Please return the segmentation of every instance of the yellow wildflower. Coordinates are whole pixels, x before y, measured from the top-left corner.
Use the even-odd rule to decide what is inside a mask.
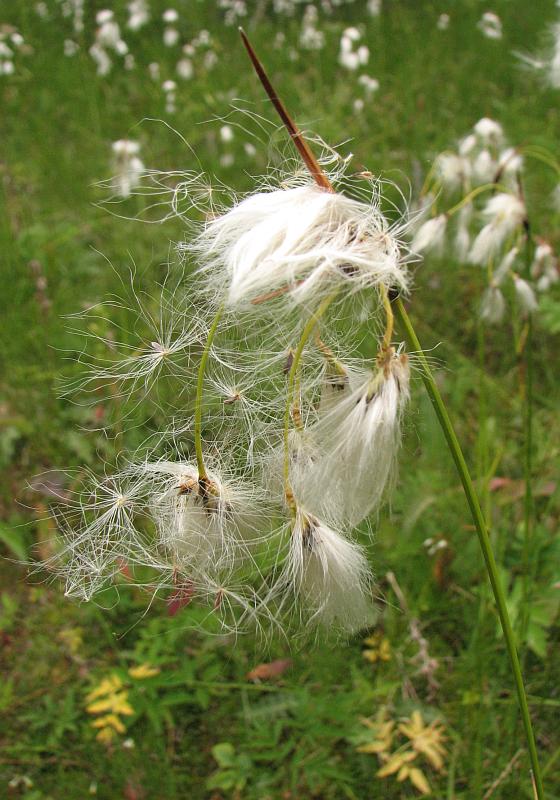
[[[160,668],[154,667],[148,664],[143,664],[135,667],[132,667],[128,670],[128,674],[135,679],[140,679],[152,677],[160,673]]]
[[[88,703],[102,696],[112,694],[122,687],[122,682],[118,676],[114,674],[106,678],[93,690],[85,697]]]
[[[92,727],[99,728],[112,727],[116,732],[120,733],[124,733],[126,729],[119,717],[114,714],[108,714],[98,718],[91,723]]]
[[[97,733],[96,738],[98,741],[104,744],[108,744],[112,742],[116,734],[113,728],[108,726],[103,728]]]
[[[88,705],[85,709],[91,714],[97,714],[107,712],[111,712],[115,714],[130,715],[134,713],[133,709],[128,702],[128,691],[112,694],[102,699]]]
[[[422,753],[436,770],[441,771],[444,766],[443,757],[447,754],[443,744],[445,738],[441,724],[437,719],[426,726],[419,711],[414,711],[410,718],[399,724],[399,731],[405,735],[411,742],[414,749],[417,753]]]
[[[364,644],[369,647],[363,651],[363,657],[372,663],[376,663],[378,661],[389,661],[391,658],[391,648],[389,640],[379,632],[377,632],[364,640]]]

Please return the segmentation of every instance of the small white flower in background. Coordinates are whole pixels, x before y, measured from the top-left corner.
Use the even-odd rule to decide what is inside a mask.
[[[507,276],[511,274],[516,260],[517,260],[519,253],[518,247],[513,247],[505,255],[495,271],[493,275],[493,284],[496,286],[501,286]]]
[[[361,98],[356,98],[353,102],[352,107],[355,113],[359,114],[362,113],[365,106],[365,101]]]
[[[411,243],[411,250],[415,253],[431,252],[437,255],[441,253],[443,248],[448,218],[446,214],[441,214],[428,220],[422,224],[416,233]]]
[[[318,11],[316,7],[312,5],[307,5],[302,20],[302,27],[300,35],[300,45],[303,49],[312,50],[319,50],[323,48],[325,43],[324,33],[318,29],[317,25],[319,17]]]
[[[128,139],[115,141],[112,145],[114,157],[114,161],[116,188],[119,195],[124,198],[129,197],[132,190],[138,186],[142,174],[145,168],[139,156],[140,147],[139,143]]]
[[[49,18],[49,10],[46,2],[41,1],[36,3],[34,7],[36,13],[40,18],[44,20]]]
[[[377,92],[379,88],[379,82],[377,79],[365,74],[363,74],[358,78],[358,82],[364,89],[367,96],[370,96]]]
[[[174,47],[179,42],[180,36],[179,31],[172,27],[165,27],[163,35],[163,42],[166,47]]]
[[[368,63],[370,54],[367,46],[361,45],[355,49],[355,45],[361,38],[361,32],[356,28],[352,27],[344,30],[340,41],[339,62],[342,66],[351,71],[357,70],[360,66],[364,66]]]
[[[178,12],[174,9],[167,9],[162,16],[163,21],[167,24],[173,24],[177,22],[179,18]]]
[[[175,81],[169,79],[163,82],[162,87],[165,97],[165,109],[167,113],[174,113],[176,109],[175,103],[176,97],[175,93],[177,85]]]
[[[149,6],[147,0],[132,0],[127,5],[129,16],[127,27],[134,31],[138,30],[147,24],[150,18]]]
[[[112,65],[112,61],[104,48],[99,43],[95,42],[89,49],[89,53],[97,65],[97,74],[101,76],[105,76],[111,71]]]
[[[475,125],[473,129],[475,135],[483,145],[499,147],[504,143],[504,135],[502,126],[497,122],[487,117],[483,117]]]
[[[492,183],[498,170],[498,163],[487,148],[483,148],[477,155],[472,165],[472,174],[474,181],[478,184]]]
[[[480,314],[482,320],[489,324],[498,324],[503,320],[506,308],[505,299],[500,289],[495,286],[491,286],[486,289],[482,299]]]
[[[516,180],[518,174],[522,172],[523,166],[523,157],[517,152],[516,148],[510,147],[502,151],[499,155],[497,169],[499,176],[499,182],[504,183]]]
[[[122,39],[119,25],[114,19],[114,15],[112,11],[108,10],[102,10],[96,15],[96,20],[99,27],[96,32],[96,41],[102,47],[112,49],[120,55],[124,55],[128,50],[127,45]]]
[[[548,290],[550,286],[558,282],[560,278],[557,267],[557,260],[553,250],[548,242],[542,242],[536,247],[532,265],[531,266],[531,277],[537,279],[537,289],[542,292]]]
[[[454,242],[454,248],[457,259],[461,262],[466,261],[470,247],[471,240],[470,235],[469,228],[473,213],[472,203],[468,203],[461,208],[458,214],[457,225]]]
[[[231,143],[234,139],[234,132],[232,127],[228,125],[225,125],[220,128],[220,138],[222,142],[227,143]]]
[[[475,148],[477,144],[477,136],[473,133],[463,138],[459,143],[458,151],[461,156],[466,156],[470,155]]]
[[[512,232],[526,221],[526,210],[523,201],[515,194],[498,193],[489,200],[482,211],[482,216],[489,221],[479,233],[473,243],[469,257],[470,262],[474,264],[485,265],[491,258],[495,256],[506,239]]]
[[[154,81],[159,80],[160,76],[160,66],[158,62],[153,62],[148,65],[148,69],[150,76]]]
[[[177,73],[181,79],[185,80],[189,80],[193,77],[194,73],[194,69],[192,61],[188,58],[182,58],[177,62],[176,69]]]
[[[438,18],[437,25],[438,30],[447,30],[449,26],[450,22],[450,15],[446,13],[442,13]]]
[[[130,71],[136,68],[136,63],[133,53],[127,53],[124,58],[124,66],[125,70]]]
[[[382,8],[382,0],[368,0],[367,5],[367,9],[369,16],[376,17],[380,15]]]
[[[502,23],[500,17],[496,14],[492,12],[484,12],[478,24],[478,27],[487,38],[497,40],[502,38]]]
[[[219,7],[225,11],[224,20],[226,25],[233,25],[240,19],[246,16],[248,12],[245,0],[219,0]]]
[[[523,314],[526,315],[532,314],[538,307],[538,301],[532,288],[528,282],[516,274],[513,276],[516,295],[520,308]]]
[[[68,57],[73,57],[77,53],[79,49],[79,45],[74,41],[69,39],[64,39],[64,55]]]
[[[448,152],[444,152],[437,156],[435,163],[435,170],[443,186],[447,191],[452,192],[462,188],[466,186],[471,174],[471,165],[469,160],[463,156]]]

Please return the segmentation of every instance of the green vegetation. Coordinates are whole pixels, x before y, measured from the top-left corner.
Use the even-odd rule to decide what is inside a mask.
[[[56,2],[47,3],[52,19],[42,21],[31,4],[5,0],[0,21],[15,26],[34,50],[17,59],[15,75],[2,77],[0,259],[2,266],[0,416],[1,659],[0,795],[30,800],[244,798],[413,798],[427,791],[449,800],[532,798],[527,754],[506,652],[476,536],[452,461],[419,377],[415,377],[401,456],[399,483],[390,508],[381,515],[370,553],[377,581],[378,619],[375,628],[346,642],[272,641],[210,634],[201,609],[155,601],[139,588],[116,587],[83,606],[64,598],[60,585],[16,562],[49,557],[57,527],[48,510],[58,494],[69,493],[82,470],[100,472],[164,424],[157,399],[124,407],[109,387],[99,388],[84,406],[77,395],[60,398],[60,384],[81,375],[79,328],[105,339],[139,334],[129,274],[149,313],[157,314],[160,285],[169,275],[170,243],[182,237],[177,219],[153,226],[117,217],[98,205],[107,194],[93,184],[111,175],[111,142],[126,136],[141,142],[143,163],[158,170],[203,168],[242,191],[267,167],[268,138],[252,139],[256,155],[245,152],[246,137],[237,126],[231,144],[220,140],[221,118],[257,129],[232,103],[276,121],[246,60],[234,26],[226,26],[217,4],[176,2],[184,41],[208,29],[218,60],[211,70],[197,61],[193,80],[181,82],[173,72],[177,53],[162,45],[160,23],[126,35],[137,69],[126,72],[118,60],[109,76],[98,76],[88,51],[98,4],[86,3],[86,30],[76,38]],[[545,147],[557,157],[560,126],[558,95],[520,66],[512,51],[533,51],[555,12],[553,2],[502,0],[492,7],[503,19],[504,39],[486,40],[476,26],[482,10],[478,2],[388,2],[379,17],[370,19],[357,1],[318,19],[326,47],[289,56],[298,43],[302,15],[275,16],[265,3],[249,3],[250,15],[242,20],[296,119],[329,141],[355,153],[355,163],[396,182],[405,194],[416,196],[435,154],[450,146],[483,115],[499,120],[510,143]],[[428,257],[417,271],[410,312],[424,347],[437,365],[437,376],[480,492],[520,651],[548,800],[560,797],[559,666],[560,546],[557,477],[560,435],[557,359],[560,301],[558,287],[542,298],[533,336],[532,534],[528,553],[524,534],[524,400],[511,320],[485,330],[482,350],[477,312],[485,282],[482,270]],[[549,200],[558,178],[543,164],[534,163],[525,188],[532,226],[559,251],[558,217]],[[360,25],[371,56],[365,71],[381,84],[359,113],[352,103],[364,94],[356,75],[336,64],[341,32],[348,25]],[[167,115],[161,85],[149,77],[146,65],[158,61],[162,80],[177,79],[176,113]],[[145,209],[144,199],[135,197],[109,209],[131,218]],[[98,302],[109,321],[64,318]],[[62,53],[66,37],[82,45],[71,59]],[[435,25],[441,12],[452,14],[445,32]],[[154,20],[167,5],[151,2]],[[283,46],[271,46],[280,30],[286,35]],[[125,2],[112,4],[122,23]],[[449,543],[431,553],[426,541]]]

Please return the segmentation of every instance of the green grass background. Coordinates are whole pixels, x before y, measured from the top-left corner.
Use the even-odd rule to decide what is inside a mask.
[[[528,767],[507,660],[475,536],[450,458],[417,378],[402,453],[399,484],[390,513],[382,515],[372,551],[380,601],[379,628],[391,643],[392,659],[372,665],[362,657],[363,639],[301,647],[278,641],[265,650],[250,638],[210,637],[191,631],[197,612],[187,608],[171,619],[161,602],[148,609],[141,592],[126,590],[86,606],[64,599],[61,588],[13,561],[38,555],[36,546],[54,532],[48,514],[49,496],[28,486],[41,471],[85,466],[98,471],[159,426],[157,407],[137,411],[132,429],[122,434],[116,422],[108,438],[97,432],[92,410],[58,397],[58,380],[78,372],[73,360],[81,346],[63,318],[121,289],[134,263],[140,288],[157,301],[158,284],[166,275],[170,241],[182,235],[177,220],[157,227],[119,219],[94,205],[102,196],[93,183],[110,175],[110,142],[126,136],[141,140],[145,165],[165,169],[196,169],[192,152],[159,119],[170,123],[193,147],[205,168],[242,190],[267,162],[266,141],[249,159],[238,130],[233,144],[234,166],[220,167],[219,123],[200,124],[229,114],[235,97],[274,120],[236,36],[215,2],[175,2],[186,41],[208,28],[220,60],[209,73],[197,64],[195,80],[178,83],[176,114],[166,117],[160,87],[147,76],[146,64],[159,60],[163,78],[174,78],[172,54],[162,45],[160,22],[126,36],[139,67],[126,73],[119,64],[107,78],[98,77],[87,51],[98,3],[86,2],[86,27],[77,56],[64,58],[62,44],[72,33],[53,1],[50,21],[40,21],[30,3],[3,0],[0,22],[16,25],[34,51],[18,58],[15,76],[0,81],[0,262],[2,281],[0,320],[0,531],[2,535],[0,634],[2,645],[0,796],[81,800],[95,791],[100,798],[404,798],[418,796],[411,786],[376,778],[377,759],[354,750],[361,719],[387,706],[397,718],[419,708],[427,719],[442,718],[448,731],[446,775],[427,770],[436,798],[481,799],[520,748],[522,752],[491,797],[531,798]],[[552,0],[496,0],[491,8],[502,16],[505,37],[498,42],[485,39],[476,26],[486,3],[387,1],[379,19],[368,18],[363,2],[354,2],[321,19],[326,48],[289,57],[298,40],[301,16],[275,16],[265,3],[251,2],[244,24],[295,117],[331,143],[345,142],[359,164],[398,183],[406,193],[417,187],[436,153],[449,146],[485,114],[502,122],[511,144],[541,144],[557,155],[560,130],[559,96],[521,68],[512,51],[536,49],[545,26],[556,17]],[[441,385],[479,483],[495,476],[523,479],[522,405],[509,323],[487,334],[485,371],[476,362],[476,307],[483,283],[478,273],[443,260],[419,268],[410,310],[425,347],[436,347]],[[523,655],[528,691],[549,798],[560,797],[560,710],[557,601],[552,587],[560,581],[557,476],[559,448],[557,336],[554,319],[537,320],[535,363],[535,486],[537,519],[531,559],[531,646]],[[96,741],[84,697],[103,677],[146,661],[162,670],[134,693],[127,733],[110,751]],[[522,498],[513,491],[487,494],[493,540],[514,616],[521,614],[518,589],[522,559]],[[342,28],[360,24],[372,56],[365,72],[379,79],[380,89],[359,115],[352,110],[358,81],[336,63]],[[530,165],[526,189],[534,229],[558,246],[558,221],[548,202],[555,178],[540,165]],[[384,576],[393,570],[436,660],[439,686],[432,694],[411,660],[417,651],[397,600]],[[293,666],[276,681],[254,686],[245,676],[258,662],[293,657]],[[218,766],[212,747],[227,741],[235,750],[221,788],[210,788]],[[38,260],[48,283],[49,311],[40,308],[29,261]],[[421,543],[435,535],[450,541],[447,557],[434,562]],[[117,421],[119,412],[108,394],[99,396],[98,408]],[[133,329],[135,320],[124,310],[113,321]],[[435,28],[441,12],[452,15],[448,31]],[[284,49],[270,46],[279,30],[286,34]],[[8,786],[18,776],[28,776],[31,785]],[[124,2],[111,5],[123,21]],[[167,6],[152,2],[154,17]]]

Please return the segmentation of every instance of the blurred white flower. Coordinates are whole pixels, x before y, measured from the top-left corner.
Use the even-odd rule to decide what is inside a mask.
[[[514,284],[517,300],[521,310],[524,315],[531,315],[538,307],[538,301],[532,288],[528,282],[517,275],[514,275]]]
[[[115,180],[116,184],[115,187],[118,194],[124,198],[130,196],[132,190],[138,186],[141,176],[145,169],[143,163],[139,157],[140,146],[138,142],[126,139],[122,139],[114,142],[112,146],[114,157]]]
[[[432,218],[422,224],[416,233],[411,243],[411,250],[415,253],[420,253],[430,251],[437,255],[441,254],[443,247],[448,219],[447,214],[441,214]]]
[[[502,38],[502,23],[500,17],[496,14],[492,12],[484,12],[478,24],[479,28],[486,37],[492,39],[497,40]]]
[[[194,68],[191,60],[187,58],[182,58],[177,62],[176,67],[177,74],[184,80],[189,80],[193,77],[194,73]]]
[[[498,193],[489,200],[482,212],[482,216],[489,222],[484,226],[475,239],[469,255],[470,262],[474,264],[485,265],[490,258],[494,257],[506,239],[516,228],[524,223],[526,219],[525,205],[521,199],[514,194]]]
[[[489,324],[499,324],[503,319],[505,313],[506,307],[504,296],[499,288],[495,286],[491,286],[486,289],[482,299],[480,313],[481,319]]]

